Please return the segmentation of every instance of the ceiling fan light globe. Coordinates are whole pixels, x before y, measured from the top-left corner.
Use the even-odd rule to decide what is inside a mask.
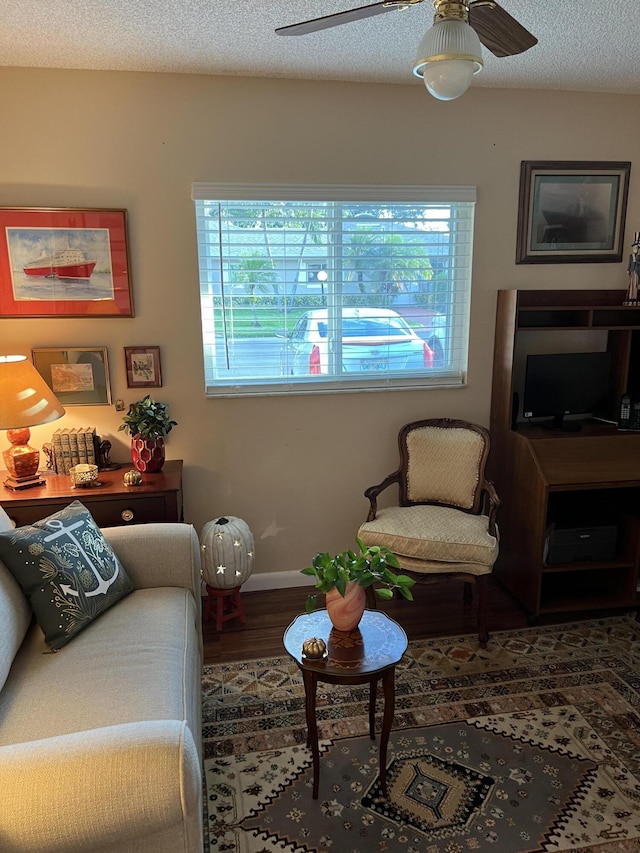
[[[463,60],[444,60],[428,63],[424,68],[423,75],[424,83],[429,93],[438,100],[447,101],[453,100],[465,93],[471,84],[474,73],[474,63]]]
[[[480,72],[483,66],[481,44],[478,36],[471,26],[462,20],[447,19],[436,22],[424,35],[418,47],[417,56],[413,71],[414,75],[423,78],[427,89],[432,95],[440,100],[452,100],[463,94],[468,88],[474,75]]]

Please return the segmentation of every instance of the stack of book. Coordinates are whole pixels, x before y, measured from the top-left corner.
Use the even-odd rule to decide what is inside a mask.
[[[80,463],[97,464],[98,459],[96,429],[95,428],[72,428],[56,429],[52,436],[51,447],[51,452],[54,471],[59,474],[68,474],[70,469]]]

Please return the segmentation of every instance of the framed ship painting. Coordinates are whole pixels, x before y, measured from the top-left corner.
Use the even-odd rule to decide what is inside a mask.
[[[134,316],[129,267],[126,210],[110,209],[0,208],[0,316],[17,318],[52,317],[130,317]]]

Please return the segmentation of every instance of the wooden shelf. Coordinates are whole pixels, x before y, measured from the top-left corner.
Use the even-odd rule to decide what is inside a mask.
[[[563,335],[577,331],[591,331],[606,335],[606,346],[612,357],[612,379],[605,417],[615,421],[619,399],[625,391],[640,399],[640,307],[622,305],[627,290],[562,291],[509,290],[498,293],[491,413],[492,452],[488,468],[503,504],[498,520],[501,533],[500,555],[494,569],[497,577],[534,617],[540,614],[635,606],[640,599],[637,589],[640,541],[640,433],[619,432],[614,425],[596,422],[585,425],[580,432],[560,433],[517,422],[516,359],[524,357],[537,332],[557,336],[561,352]],[[578,526],[597,526],[605,518],[617,528],[616,559],[548,565],[544,561],[546,534],[551,523],[569,527],[568,516],[579,518]]]
[[[612,571],[627,571],[634,568],[636,562],[627,560],[613,560],[611,561],[577,561],[570,563],[565,563],[550,565],[547,564],[543,565],[541,570],[543,574],[565,573],[599,571],[603,570]]]

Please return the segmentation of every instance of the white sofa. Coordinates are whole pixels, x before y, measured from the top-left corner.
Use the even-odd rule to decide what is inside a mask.
[[[18,584],[0,560],[0,850],[9,853],[198,853],[202,850],[201,692],[202,648],[199,543],[192,526],[177,523],[140,525],[102,530],[130,577],[135,590],[113,606],[56,653],[51,653]],[[10,521],[0,506],[0,529],[6,529]]]

